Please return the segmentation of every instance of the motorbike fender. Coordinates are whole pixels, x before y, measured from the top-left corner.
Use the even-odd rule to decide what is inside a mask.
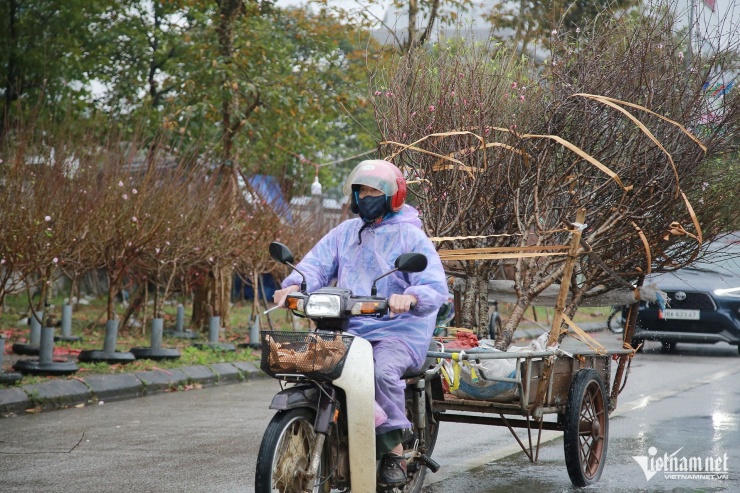
[[[316,410],[318,410],[321,393],[319,389],[315,386],[294,386],[296,387],[287,388],[277,393],[273,398],[269,408],[275,410],[287,410],[296,408],[307,407]]]
[[[374,405],[375,387],[373,353],[371,344],[362,338],[355,337],[348,353],[341,376],[332,383],[336,386],[344,390],[347,404],[347,422],[349,445],[350,479],[353,493],[376,493],[376,454]]]

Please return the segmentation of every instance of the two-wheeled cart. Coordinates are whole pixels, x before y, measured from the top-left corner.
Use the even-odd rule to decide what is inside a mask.
[[[506,384],[512,389],[495,397],[483,399],[464,398],[440,391],[433,395],[431,407],[436,421],[504,426],[509,429],[531,462],[538,460],[542,430],[563,431],[566,468],[572,483],[579,487],[595,483],[599,479],[605,463],[608,442],[609,414],[615,409],[617,397],[626,384],[626,370],[635,351],[628,343],[621,348],[608,350],[580,329],[564,312],[569,283],[562,282],[556,304],[554,317],[545,350],[494,352],[480,348],[430,351],[427,356],[438,361],[436,372],[445,359],[456,366],[466,361],[481,363],[486,360],[501,359],[514,360],[515,372],[505,377],[477,375],[493,384]],[[577,256],[582,233],[578,230],[573,233],[570,244],[546,248],[568,250],[561,279],[570,280]],[[624,333],[624,341],[631,341],[637,307],[636,303],[631,306]],[[586,344],[572,348],[558,344],[568,329]],[[487,251],[487,258],[505,258],[505,248],[500,248],[493,256]],[[527,441],[525,445],[514,428],[527,429]],[[611,361],[619,362],[615,372],[611,371]],[[578,222],[582,223],[585,213],[579,212]]]
[[[434,396],[432,407],[436,421],[504,426],[510,430],[530,461],[537,462],[542,430],[563,431],[566,468],[574,486],[586,486],[599,480],[605,461],[608,441],[609,414],[614,408],[614,402],[607,392],[611,379],[611,362],[613,357],[630,356],[633,351],[628,349],[608,351],[587,350],[570,353],[559,349],[534,352],[493,352],[481,349],[430,352],[427,356],[453,360],[457,362],[496,359],[515,359],[517,371],[513,377],[495,377],[488,380],[511,385],[515,390],[492,400],[464,399],[448,394]],[[527,429],[528,443],[524,443],[513,428]],[[556,416],[555,420],[546,419],[547,415]],[[536,441],[532,440],[536,431]]]

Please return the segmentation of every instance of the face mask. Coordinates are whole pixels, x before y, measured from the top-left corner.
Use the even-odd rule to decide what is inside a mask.
[[[385,211],[386,201],[385,195],[381,195],[379,196],[367,196],[358,200],[358,205],[360,217],[366,222],[371,222],[383,216]]]

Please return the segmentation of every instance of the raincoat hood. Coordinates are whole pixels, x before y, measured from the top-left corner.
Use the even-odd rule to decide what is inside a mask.
[[[422,224],[417,209],[405,203],[398,213],[393,213],[385,216],[382,221],[376,224],[376,227],[385,224],[393,224],[406,223],[422,229]]]

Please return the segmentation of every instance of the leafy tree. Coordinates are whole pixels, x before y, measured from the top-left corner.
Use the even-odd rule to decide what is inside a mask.
[[[356,31],[325,10],[313,14],[301,9],[280,10],[265,2],[219,1],[202,5],[198,15],[205,17],[191,32],[193,43],[188,45],[187,60],[181,71],[182,85],[168,102],[163,125],[181,136],[186,146],[193,147],[195,142],[213,143],[208,159],[213,160],[224,194],[231,196],[235,208],[237,203],[236,170],[241,169],[249,175],[260,172],[280,175],[305,182],[308,168],[294,155],[306,155],[313,159],[346,155],[346,150],[366,149],[368,139],[358,132],[354,117],[345,108],[368,108],[362,84],[354,83],[362,76],[366,61],[360,54],[360,45],[350,37]],[[211,309],[225,317],[228,298]],[[224,273],[215,277],[227,280],[232,277]]]
[[[345,156],[371,147],[373,139],[356,121],[372,122],[365,81],[368,77],[366,64],[375,62],[365,56],[363,38],[357,30],[326,10],[314,13],[301,9],[282,10],[247,4],[246,13],[236,19],[234,29],[238,34],[231,44],[229,57],[219,51],[225,37],[204,24],[197,34],[200,44],[192,46],[193,71],[184,83],[183,93],[172,105],[164,124],[195,140],[209,134],[208,140],[219,143],[219,158],[232,160],[248,174],[259,172],[290,176],[290,169],[300,162],[293,154],[300,154],[313,161]],[[228,104],[230,110],[227,123],[222,114]],[[220,119],[219,126],[211,125]]]
[[[98,98],[96,105],[115,115],[138,115],[147,120],[150,134],[154,134],[161,125],[162,113],[168,100],[176,97],[181,90],[182,80],[193,69],[188,67],[189,61],[186,57],[193,41],[191,33],[200,22],[205,22],[197,4],[189,5],[183,1],[161,0],[125,0],[108,5],[100,22],[90,28],[93,38],[88,42],[94,47],[89,55],[95,66],[92,76],[106,89]]]
[[[471,0],[394,0],[389,7],[389,11],[403,14],[404,20],[399,20],[396,26],[397,19],[382,19],[375,17],[368,9],[359,15],[370,25],[378,23],[390,32],[394,39],[396,47],[403,53],[407,53],[426,44],[432,39],[434,32],[442,26],[459,26],[470,18],[469,14],[474,13],[475,3]],[[368,5],[374,5],[380,3],[375,0],[369,0]]]
[[[497,1],[487,17],[493,28],[505,33],[494,35],[498,39],[508,43],[514,41],[522,53],[530,53],[547,45],[553,30],[578,31],[602,15],[607,19],[612,18],[615,12],[623,11],[638,4],[638,0],[550,0],[546,1],[528,0],[518,0],[514,1]]]
[[[108,1],[90,2],[79,0],[0,0],[0,143],[9,131],[40,112],[56,115],[60,118],[70,112],[80,114],[85,108],[90,89],[86,75],[89,68],[87,54],[88,42],[95,35],[89,28],[95,25]]]
[[[310,183],[315,169],[307,163],[334,161],[372,149],[376,139],[369,130],[372,121],[367,88],[368,70],[377,60],[366,52],[368,36],[341,15],[327,10],[277,9],[269,2],[237,0],[179,0],[173,1],[109,0],[92,5],[48,0],[30,3],[10,0],[1,3],[8,29],[0,29],[8,51],[3,53],[3,113],[7,124],[27,131],[34,127],[26,122],[30,115],[46,118],[48,112],[75,118],[74,133],[96,138],[103,148],[134,141],[148,150],[148,159],[153,159],[158,136],[163,129],[170,138],[165,149],[191,163],[195,158],[208,167],[221,187],[219,194],[230,199],[233,212],[238,203],[236,172],[276,174],[282,178],[287,192],[294,193]],[[322,183],[332,186],[329,168],[322,168]],[[110,144],[110,129],[122,142]],[[114,272],[114,283],[126,269]],[[228,300],[219,300],[220,306],[228,307]],[[11,127],[3,125],[0,136]],[[213,311],[226,315],[220,308]]]

